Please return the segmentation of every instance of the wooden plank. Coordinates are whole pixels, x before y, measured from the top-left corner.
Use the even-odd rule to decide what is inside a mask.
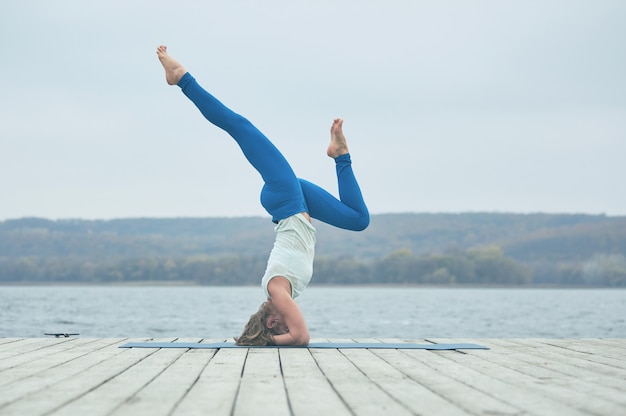
[[[14,353],[0,360],[0,374],[2,374],[2,380],[0,380],[0,386],[10,382],[16,382],[18,379],[10,372],[1,373],[12,368],[19,367],[19,372],[28,374],[28,371],[35,371],[53,367],[57,365],[69,356],[74,357],[80,355],[79,347],[83,345],[98,342],[98,339],[75,339],[70,342],[60,342],[43,346],[39,344],[30,344],[23,349],[20,354]],[[111,343],[116,342],[112,338]],[[103,349],[103,346],[98,347]],[[63,352],[68,354],[61,354]]]
[[[250,415],[254,414],[280,416],[290,416],[291,412],[281,372],[278,349],[251,349],[249,348],[235,405],[233,415]]]
[[[621,405],[626,409],[626,387],[624,381],[626,377],[626,373],[603,364],[594,363],[588,360],[553,352],[561,349],[549,348],[534,348],[527,353],[518,353],[514,357],[533,366],[548,369],[554,372],[558,383],[566,386],[571,390],[577,391],[577,394],[588,395],[589,398],[601,399]],[[525,341],[519,340],[518,343],[527,343],[531,346],[536,345],[532,340]]]
[[[369,351],[363,350],[346,350],[342,352],[376,384],[413,412],[420,414],[454,415],[465,414],[466,412],[443,397],[411,379],[398,369],[374,353],[376,350]],[[388,338],[382,339],[372,338],[370,339],[357,339],[359,343],[368,342],[373,343],[377,342],[390,343],[428,343],[424,340],[408,340],[396,338]]]
[[[24,340],[23,338],[0,338],[0,348],[5,344],[16,342]]]
[[[521,409],[482,391],[474,383],[466,383],[464,379],[459,380],[456,376],[466,370],[461,365],[446,366],[431,364],[430,360],[436,356],[432,351],[422,350],[376,350],[375,353],[407,376],[458,406],[471,414],[519,414]],[[451,354],[461,354],[454,351],[446,351]]]
[[[196,380],[211,358],[218,350],[212,349],[204,350],[182,350],[182,355],[165,368],[142,389],[119,407],[112,415],[127,415],[131,416],[140,415],[169,415]],[[182,342],[198,342],[198,340],[176,340]]]
[[[212,358],[203,370],[196,381],[174,410],[171,416],[207,415],[216,416],[230,416],[232,413],[248,351],[247,349],[220,349]]]
[[[117,348],[123,341],[110,345],[111,339],[102,341],[107,344],[104,348],[92,351],[75,359],[64,362],[62,368],[51,368],[41,372],[32,377],[25,378],[19,382],[5,387],[0,396],[4,402],[0,407],[0,412],[3,416],[8,415],[32,415],[55,410],[72,401],[136,364],[155,351],[148,349],[123,349]]]
[[[355,415],[377,415],[388,414],[397,416],[414,414],[405,406],[375,384],[340,351],[333,349],[312,349],[311,352],[319,367],[334,389]]]
[[[284,381],[293,414],[300,416],[310,416],[329,415],[338,416],[351,415],[351,412],[331,385],[329,381],[321,371],[309,350],[288,349],[282,348],[279,352]]]
[[[342,351],[345,356],[361,371],[367,376],[369,380],[412,412],[417,414],[456,415],[466,415],[465,411],[425,386],[410,378],[379,355],[375,354],[375,350],[359,350],[354,349]]]
[[[558,347],[553,352],[570,355],[589,360],[602,363],[626,370],[626,343],[620,346],[615,345],[602,340],[591,340],[587,341],[577,340],[569,340],[537,339],[527,340],[551,346]]]
[[[49,338],[31,338],[27,339],[23,339],[15,342],[4,344],[0,346],[0,359],[7,358],[17,355],[25,354],[38,349],[42,349],[68,342],[76,340],[76,338],[51,339]]]
[[[443,410],[455,414],[460,411],[463,415],[468,411],[488,414],[492,412],[517,412],[514,406],[510,406],[499,401],[497,397],[495,401],[489,397],[485,397],[482,392],[469,390],[461,383],[449,382],[451,377],[439,368],[431,367],[441,374],[430,371],[422,372],[421,377],[426,375],[436,381],[438,387],[434,389],[429,383],[419,383],[416,378],[411,377],[411,373],[416,374],[415,369],[406,368],[416,364],[403,355],[409,350],[372,350],[372,353],[382,359],[404,376],[410,379],[429,391],[430,395],[424,392],[424,397],[418,402],[416,411],[421,413],[424,405],[433,406],[433,413],[439,414]],[[396,338],[377,339],[378,342],[396,342],[429,343],[429,340],[400,340]],[[414,357],[431,357],[430,351],[422,350],[414,351]],[[437,400],[433,397],[438,397],[446,401],[446,406],[438,409]],[[462,369],[458,368],[446,369],[453,375]],[[360,362],[359,366],[362,370],[367,366],[367,362]],[[455,400],[451,397],[450,392],[454,396],[465,400]],[[474,401],[480,401],[480,407],[476,408]],[[454,351],[442,351],[449,354],[458,354]],[[446,375],[448,380],[441,376]],[[426,414],[431,413],[429,409]]]
[[[545,348],[545,344],[551,347],[555,347],[555,350],[561,349],[574,352],[581,354],[592,354],[590,355],[616,353],[618,357],[623,357],[625,353],[626,344],[622,345],[621,347],[608,341],[598,339],[585,341],[580,339],[558,339],[536,338],[526,338],[522,339],[514,339],[510,341],[517,342],[522,341],[526,345],[538,348]]]
[[[0,338],[4,341],[0,345],[0,353],[4,352],[5,350],[12,349],[20,345],[24,346],[25,345],[35,343],[40,343],[51,339],[41,338]]]
[[[2,371],[2,385],[0,389],[0,409],[7,404],[65,378],[73,376],[73,371],[82,371],[81,365],[88,366],[93,360],[89,355],[95,351],[103,351],[103,359],[112,353],[105,349],[114,343],[115,339],[107,339],[95,342],[84,345],[76,344],[76,350],[61,350],[58,355],[53,354],[47,359],[41,359],[25,362],[18,366]],[[64,343],[50,345],[49,349],[53,352],[59,347],[65,347]]]
[[[579,341],[584,344],[595,343],[599,341],[604,344],[611,345],[618,347],[624,348],[626,344],[626,338],[577,338],[573,340]],[[569,339],[564,339],[567,340]]]
[[[219,350],[155,349],[121,349],[117,347],[130,340],[76,338],[64,339],[9,339],[0,339],[0,415],[68,415],[72,414],[105,415],[185,415],[196,414],[225,415],[270,414],[302,416],[323,415],[508,414],[626,414],[626,378],[624,340],[541,339],[427,340],[448,343],[479,343],[492,349],[456,351],[336,349],[223,349]],[[333,339],[334,342],[375,342],[375,339]],[[397,339],[386,339],[381,342],[404,342]]]
[[[489,360],[477,360],[474,355],[457,353],[450,351],[433,351],[428,358],[429,365],[439,370],[451,373],[454,378],[481,391],[485,394],[495,398],[522,410],[527,414],[542,415],[548,414],[563,415],[583,415],[587,413],[570,406],[566,402],[544,394],[543,387],[536,388],[536,379],[520,377],[518,373],[508,372],[500,367],[492,364]],[[482,355],[487,358],[487,354]]]
[[[594,391],[595,387],[582,382],[577,378],[565,375],[542,365],[545,361],[541,362],[534,359],[529,359],[533,353],[541,353],[543,349],[521,345],[515,341],[518,346],[517,350],[507,347],[498,347],[499,343],[507,344],[512,341],[490,340],[493,347],[490,351],[468,350],[466,355],[483,360],[482,366],[498,365],[487,370],[492,377],[500,379],[509,378],[527,391],[527,395],[541,395],[566,404],[571,407],[580,411],[595,414],[620,414],[625,411],[622,406],[612,401],[600,399],[585,389],[587,387]],[[474,365],[474,361],[469,360],[467,365]],[[451,342],[460,342],[458,339]]]
[[[54,415],[66,415],[87,414],[91,416],[115,414],[142,415],[152,415],[169,414],[179,400],[193,382],[215,350],[197,350],[189,354],[187,349],[153,349],[153,353],[109,379],[101,380],[82,380],[87,384],[96,386],[83,395],[60,408]],[[176,340],[182,342],[199,342],[198,338],[187,340]]]
[[[537,348],[532,350],[534,355],[544,357],[548,357],[556,361],[562,362],[571,366],[582,372],[587,371],[592,374],[600,374],[604,377],[620,380],[626,379],[626,363],[623,362],[626,357],[626,351],[623,352],[621,358],[617,358],[602,356],[602,352],[599,348],[592,352],[582,352],[571,349],[561,343],[556,346],[550,341],[527,339],[529,340],[518,340],[515,342]],[[619,383],[619,387],[626,387],[623,383]]]
[[[604,381],[604,385],[609,386],[622,390],[626,387],[622,381],[626,378],[626,370],[621,367],[621,362],[612,358],[607,359],[598,355],[587,353],[581,353],[563,348],[556,348],[546,344],[533,340],[515,340],[518,345],[526,346],[526,350],[518,350],[518,354],[522,354],[518,358],[523,359],[527,362],[532,363],[553,369],[566,375],[572,375],[581,379],[589,379],[593,382],[595,378],[601,377]]]

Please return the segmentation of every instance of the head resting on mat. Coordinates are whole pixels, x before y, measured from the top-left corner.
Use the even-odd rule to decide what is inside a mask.
[[[273,335],[285,334],[289,330],[284,323],[283,317],[276,313],[269,300],[260,305],[259,310],[251,316],[242,333],[239,337],[235,337],[236,344],[239,345],[257,346],[274,345]]]

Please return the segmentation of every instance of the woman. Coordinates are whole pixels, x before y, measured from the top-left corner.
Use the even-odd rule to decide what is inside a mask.
[[[296,177],[288,162],[273,144],[245,118],[235,113],[202,88],[180,63],[168,55],[166,45],[157,47],[157,55],[165,70],[167,84],[179,86],[184,94],[192,101],[208,121],[230,134],[238,144],[247,159],[260,174],[265,182],[261,192],[261,202],[276,224],[276,238],[261,284],[268,299],[250,319],[241,336],[236,339],[238,345],[308,345],[309,333],[302,312],[294,299],[304,290],[312,275],[315,241],[315,229],[311,223],[311,217],[340,228],[357,231],[365,229],[369,223],[369,214],[351,167],[351,161],[346,141],[342,131],[342,119],[334,119],[331,128],[331,142],[327,151],[328,156],[335,160],[339,188],[340,200],[314,184]]]

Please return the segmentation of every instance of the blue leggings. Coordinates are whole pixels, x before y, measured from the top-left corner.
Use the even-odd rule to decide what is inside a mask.
[[[288,162],[276,147],[251,123],[245,118],[229,109],[199,85],[190,73],[186,73],[177,84],[183,92],[196,106],[208,121],[230,134],[238,144],[247,159],[263,178],[264,184],[261,194],[261,203],[275,222],[302,212],[307,212],[311,217],[340,228],[357,231],[365,229],[369,223],[369,214],[351,166],[350,154],[346,154],[335,158],[340,201],[320,187],[310,182],[297,178]]]

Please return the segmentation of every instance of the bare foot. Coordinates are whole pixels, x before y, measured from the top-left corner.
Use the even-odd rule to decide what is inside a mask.
[[[167,52],[167,47],[161,44],[157,49],[157,54],[159,59],[165,70],[166,76],[166,80],[169,85],[176,85],[187,71],[180,63],[170,56]]]
[[[332,158],[336,158],[342,155],[349,153],[347,143],[344,135],[342,129],[343,120],[338,118],[336,120],[335,118],[331,127],[331,141],[327,151],[327,155]]]

